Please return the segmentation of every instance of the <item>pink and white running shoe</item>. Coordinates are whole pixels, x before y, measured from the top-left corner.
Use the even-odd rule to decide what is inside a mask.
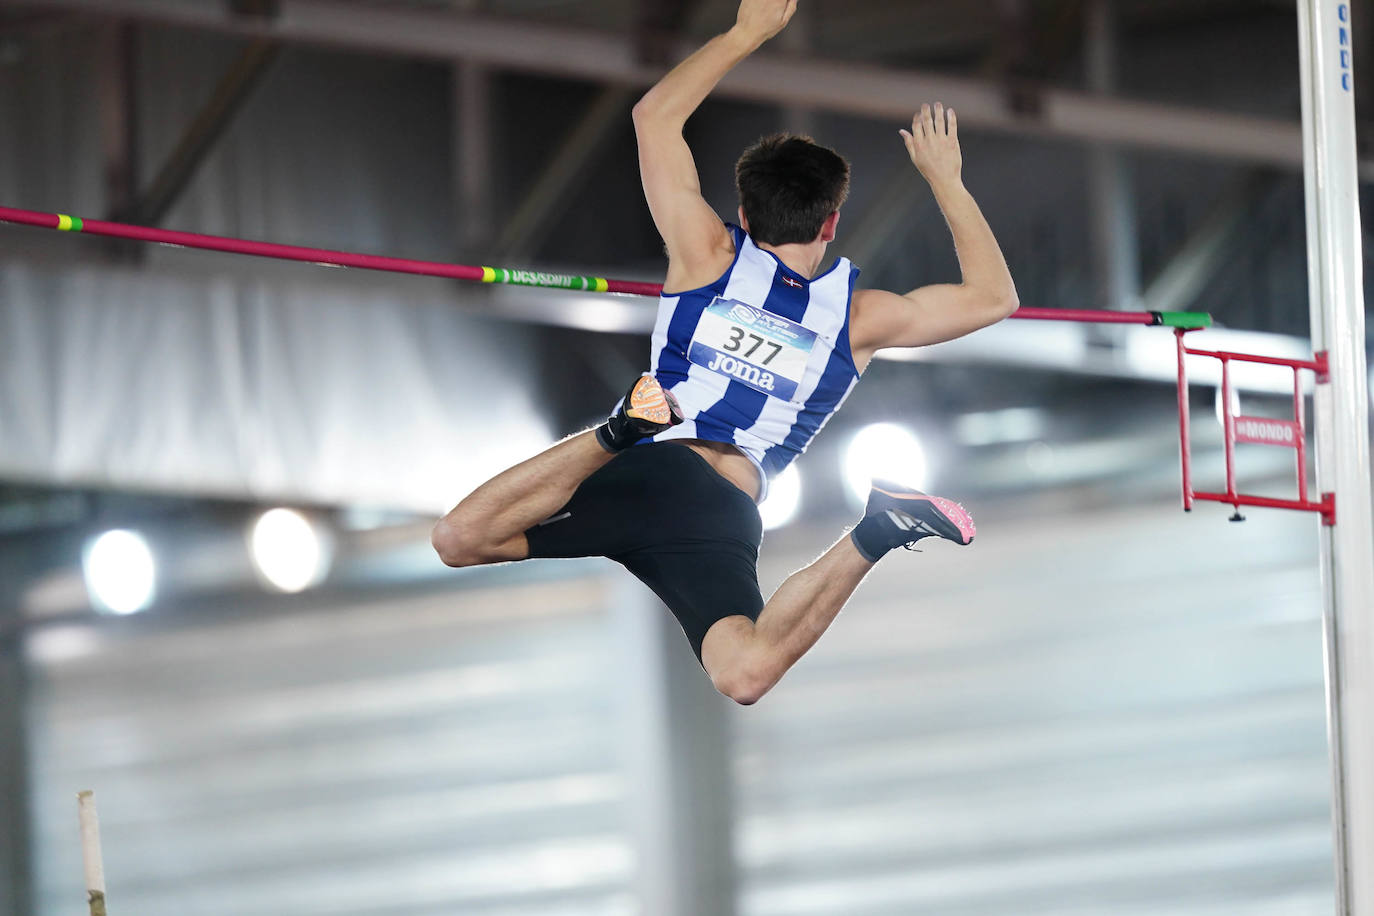
[[[937,536],[961,545],[970,545],[976,533],[974,521],[964,507],[949,499],[928,495],[918,490],[885,480],[874,480],[865,511],[865,518],[885,514],[891,526],[883,525],[884,529],[891,529],[890,547],[910,546],[921,539],[930,536]]]

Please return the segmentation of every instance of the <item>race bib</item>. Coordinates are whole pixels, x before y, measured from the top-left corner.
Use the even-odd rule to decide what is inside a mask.
[[[773,397],[791,401],[802,381],[817,334],[801,325],[777,315],[742,303],[717,297],[701,316],[688,350],[688,361]]]

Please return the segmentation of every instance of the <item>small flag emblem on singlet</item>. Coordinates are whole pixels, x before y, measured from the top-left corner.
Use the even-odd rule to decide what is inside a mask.
[[[784,283],[791,287],[799,289],[803,287],[803,283],[790,277],[785,276],[782,278]]]

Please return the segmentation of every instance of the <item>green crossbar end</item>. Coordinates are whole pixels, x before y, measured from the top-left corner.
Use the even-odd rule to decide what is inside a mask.
[[[1210,313],[1196,312],[1152,312],[1156,319],[1155,324],[1169,327],[1189,329],[1200,329],[1212,327],[1213,322]]]

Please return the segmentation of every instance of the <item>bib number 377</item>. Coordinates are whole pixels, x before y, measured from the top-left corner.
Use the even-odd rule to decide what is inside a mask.
[[[815,332],[780,316],[736,301],[718,298],[702,313],[689,348],[688,357],[691,362],[768,395],[791,401],[802,381],[816,337]]]

